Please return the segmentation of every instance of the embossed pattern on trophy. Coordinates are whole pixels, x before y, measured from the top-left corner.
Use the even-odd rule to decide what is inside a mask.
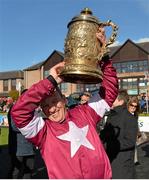
[[[68,33],[68,34],[65,46],[65,56],[66,60],[70,61],[72,64],[72,62],[75,64],[83,64],[84,66],[84,60],[88,66],[95,66],[95,62],[96,61],[98,60],[99,48],[99,43],[97,40],[95,32],[97,32],[98,27],[95,23],[94,27],[91,23],[87,22],[83,22],[80,27],[80,22],[76,22],[76,23],[71,25],[70,30]],[[95,61],[94,60],[92,59],[95,59]]]
[[[101,47],[100,44],[99,40],[97,39],[96,34],[98,31],[100,25],[106,26],[110,26],[113,28],[113,32],[111,38],[108,43],[110,44],[114,42],[117,32],[116,25],[110,21],[109,21],[105,23],[100,22],[96,17],[92,16],[92,11],[88,8],[84,8],[86,9],[82,10],[80,15],[73,18],[72,19],[68,24],[68,32],[66,37],[64,47],[65,45],[64,52],[64,59],[66,63],[65,67],[61,74],[65,82],[80,83],[89,84],[98,83],[102,81],[102,74],[101,70],[98,66],[99,62],[104,54],[107,50],[107,46]]]

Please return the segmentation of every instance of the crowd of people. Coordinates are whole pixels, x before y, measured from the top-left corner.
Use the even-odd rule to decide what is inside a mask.
[[[149,96],[148,99],[146,93],[142,93],[138,95],[139,105],[140,109],[140,113],[147,113],[147,107],[148,107],[149,108]],[[92,97],[92,92],[88,91],[84,91],[86,92],[80,92],[77,98],[71,97],[71,95],[67,97],[66,97],[69,102],[68,105],[68,107],[74,106],[82,102],[80,102],[82,96],[84,95],[82,94],[86,94],[85,98],[88,99],[91,95]],[[14,102],[13,98],[9,97],[0,97],[0,112],[8,112],[10,108],[12,103],[14,103]],[[147,106],[147,102],[148,102],[148,106]],[[148,110],[149,113],[149,109]]]
[[[6,113],[4,114],[0,114],[0,126],[8,126],[8,121],[7,114],[10,108],[13,103],[13,98],[9,97],[0,97],[0,113]]]
[[[138,116],[140,104],[137,96],[129,97],[126,90],[118,90],[118,81],[116,71],[112,64],[112,60],[106,54],[99,63],[99,66],[103,74],[103,79],[99,88],[99,92],[93,95],[89,92],[85,92],[81,95],[79,103],[70,108],[67,106],[67,102],[65,96],[61,92],[58,85],[63,82],[59,72],[64,68],[65,62],[59,63],[51,68],[49,76],[45,79],[40,81],[21,94],[18,100],[14,103],[9,104],[8,116],[9,122],[9,151],[11,159],[11,167],[8,178],[32,178],[32,174],[34,169],[34,158],[35,153],[34,149],[38,148],[45,163],[47,169],[48,177],[55,179],[59,178],[63,179],[67,178],[72,179],[109,179],[113,178],[124,179],[126,178],[131,179],[135,178],[135,154],[137,151],[137,146],[136,141],[139,133],[138,122]],[[105,44],[105,37],[104,28],[100,28],[98,33],[96,35],[101,44]],[[107,117],[102,129],[98,132],[97,127],[98,123],[104,119],[106,113]],[[7,101],[2,109],[8,104]]]
[[[9,97],[0,97],[0,112],[8,112],[10,107],[13,102],[13,98]]]

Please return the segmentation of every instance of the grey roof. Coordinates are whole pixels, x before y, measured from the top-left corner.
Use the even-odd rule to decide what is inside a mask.
[[[141,43],[135,43],[147,52],[149,53],[149,42],[143,42]]]
[[[137,43],[133,42],[133,41],[129,39],[125,41],[126,42],[122,44],[122,45],[110,47],[110,56],[112,56],[116,54],[117,52],[118,51],[125,46],[126,43],[127,45],[127,42],[130,42],[134,44],[134,46],[136,46],[146,53],[149,54],[149,42]]]
[[[39,63],[32,66],[28,67],[22,70],[27,71],[39,69],[47,62],[45,61],[48,61],[53,54],[56,53],[63,57],[64,57],[64,54],[62,52],[55,50],[51,53],[51,54],[46,60],[39,62]]]
[[[43,61],[42,61],[36,64],[31,66],[24,69],[23,68],[24,72],[26,70],[33,70],[40,69],[42,65],[43,65],[46,60],[45,60]]]
[[[121,46],[120,44],[119,46],[115,46],[109,47],[110,51],[110,56],[112,56]]]
[[[17,70],[15,71],[10,71],[0,72],[0,80],[13,79],[23,79],[24,77],[24,72],[21,70]]]
[[[63,57],[64,57],[64,53],[63,53],[59,51],[55,50],[55,52],[57,52],[59,54]]]

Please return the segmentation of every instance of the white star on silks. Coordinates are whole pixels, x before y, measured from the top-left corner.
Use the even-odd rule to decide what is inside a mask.
[[[90,149],[95,150],[95,149],[92,145],[88,140],[86,137],[89,128],[88,125],[82,128],[78,128],[74,122],[70,121],[68,122],[69,126],[69,131],[66,133],[62,135],[58,136],[57,137],[62,140],[70,141],[71,145],[71,158],[73,157],[80,147],[82,145]]]

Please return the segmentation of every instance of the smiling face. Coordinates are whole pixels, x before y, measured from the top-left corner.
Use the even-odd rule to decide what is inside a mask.
[[[86,95],[82,95],[81,98],[80,104],[84,104],[88,102],[90,98],[90,97]]]
[[[52,96],[50,96],[44,100],[41,104],[41,107],[43,111],[49,120],[50,119],[51,121],[58,122],[62,122],[65,118],[66,111],[65,104],[65,98],[63,97],[56,91]]]
[[[88,102],[90,100],[91,96],[92,95],[88,92],[84,92],[84,93],[81,97],[80,104],[84,104]]]
[[[138,105],[136,104],[138,103],[133,102],[132,103],[128,105],[128,111],[133,114],[136,110]]]
[[[137,97],[136,96],[132,96],[134,97],[131,97],[128,103],[127,108],[128,106],[128,111],[133,114],[138,114],[139,110],[139,102]]]

